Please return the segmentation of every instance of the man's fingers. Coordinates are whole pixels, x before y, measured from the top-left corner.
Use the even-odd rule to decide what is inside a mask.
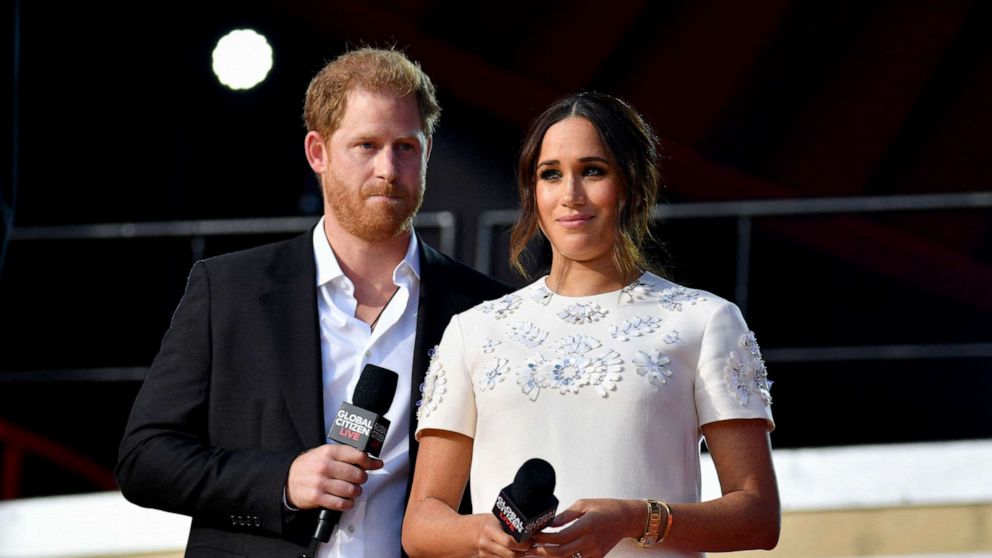
[[[325,454],[332,460],[351,464],[366,470],[373,470],[381,468],[384,464],[381,460],[371,457],[366,453],[346,445],[328,444],[321,447],[322,451],[321,454]]]
[[[367,471],[382,468],[382,461],[371,457],[357,449],[342,445],[325,444],[304,453],[296,458],[290,468],[289,478],[287,482],[287,500],[290,505],[303,509],[322,507],[330,509],[347,510],[353,506],[352,500],[362,493],[361,485],[368,481]]]
[[[344,499],[354,499],[361,495],[363,491],[361,486],[340,480],[332,479],[321,483],[321,490],[322,494],[326,494]]]

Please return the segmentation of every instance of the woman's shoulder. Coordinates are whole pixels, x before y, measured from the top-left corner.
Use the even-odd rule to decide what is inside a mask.
[[[547,290],[544,286],[543,276],[542,278],[514,291],[499,297],[482,301],[466,311],[461,313],[460,316],[485,315],[499,319],[516,310],[520,307],[523,301],[533,297],[542,289]]]
[[[625,298],[630,301],[645,301],[656,302],[665,310],[670,312],[689,313],[700,315],[708,315],[726,306],[733,306],[732,302],[707,290],[686,286],[650,272],[645,272],[641,277],[624,289]]]

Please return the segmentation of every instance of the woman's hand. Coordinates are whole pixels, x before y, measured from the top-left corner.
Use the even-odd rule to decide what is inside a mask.
[[[583,558],[601,558],[625,537],[641,537],[647,516],[647,505],[641,500],[597,499],[580,499],[567,509],[556,516],[551,526],[558,527],[572,523],[562,530],[554,533],[541,532],[530,539],[536,544],[528,555],[556,557],[571,557],[579,554]]]
[[[478,555],[481,557],[522,558],[527,551],[531,549],[533,542],[529,540],[518,544],[513,538],[503,530],[495,516],[491,514],[485,514],[489,515],[483,521],[478,543]]]

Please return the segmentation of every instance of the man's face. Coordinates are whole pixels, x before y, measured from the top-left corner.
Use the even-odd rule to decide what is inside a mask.
[[[424,192],[426,168],[430,150],[430,141],[423,132],[417,102],[414,96],[397,97],[386,93],[374,93],[359,88],[348,92],[345,112],[338,127],[326,143],[327,166],[320,172],[325,204],[325,218],[335,220],[339,226],[352,235],[368,241],[380,241],[394,237],[409,230],[414,216],[421,204]]]

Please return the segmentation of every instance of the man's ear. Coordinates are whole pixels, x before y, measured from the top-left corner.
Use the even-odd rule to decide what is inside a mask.
[[[307,160],[312,170],[318,174],[323,174],[329,166],[329,155],[327,147],[323,139],[319,133],[315,131],[309,131],[305,137],[304,143]]]
[[[425,152],[425,162],[429,161],[432,150],[432,140],[433,140],[432,136],[427,138]]]

